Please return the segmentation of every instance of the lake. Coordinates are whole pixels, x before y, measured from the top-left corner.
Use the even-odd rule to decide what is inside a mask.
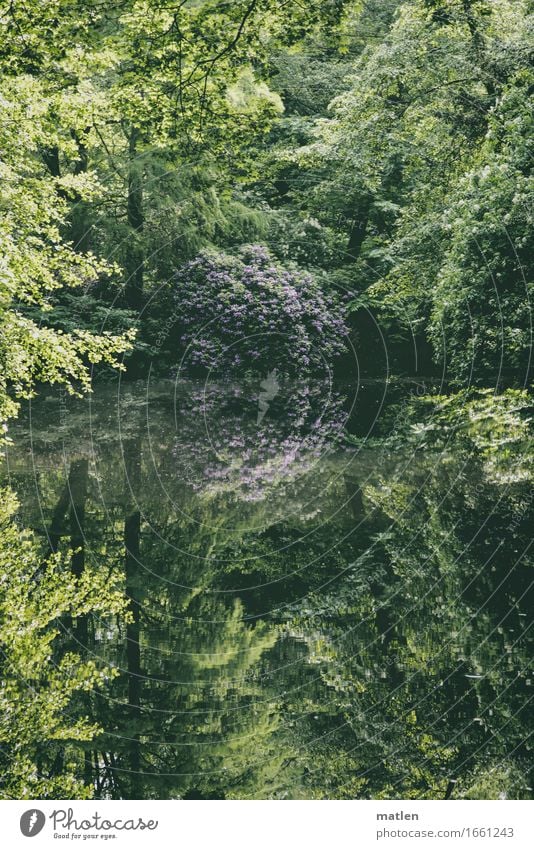
[[[261,385],[155,381],[103,384],[84,400],[49,391],[26,405],[12,428],[2,477],[19,495],[19,523],[35,530],[46,552],[72,549],[72,571],[101,570],[130,598],[130,616],[103,620],[93,615],[60,621],[62,651],[74,650],[119,673],[70,707],[74,715],[88,715],[103,729],[92,743],[84,745],[84,775],[99,798],[284,798],[532,798],[532,556],[530,552],[533,513],[531,453],[525,447],[524,420],[511,409],[494,412],[488,395],[476,407],[449,414],[446,401],[428,401],[424,418],[415,403],[413,387],[361,384],[354,398],[329,394],[317,415],[313,387],[294,387],[271,375]],[[488,415],[491,419],[493,451],[488,448]]]

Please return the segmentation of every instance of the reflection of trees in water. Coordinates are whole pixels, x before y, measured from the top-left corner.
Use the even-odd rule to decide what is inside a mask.
[[[357,794],[374,797],[531,797],[532,694],[530,673],[532,610],[532,559],[528,552],[533,515],[528,483],[527,404],[512,393],[500,402],[482,397],[462,408],[459,401],[453,410],[438,406],[425,421],[419,408],[420,425],[407,446],[418,460],[407,464],[397,476],[376,475],[364,489],[364,502],[378,511],[373,543],[362,562],[328,594],[307,601],[305,616],[299,608],[293,624],[309,642],[311,652],[322,654],[327,662],[322,673],[330,694],[317,705],[319,719],[310,741],[310,786],[337,797]],[[506,439],[507,455],[499,448],[498,432]],[[488,418],[495,438],[488,441]],[[378,594],[372,582],[383,585]]]
[[[234,478],[230,487],[192,486],[182,477],[179,461],[169,465],[178,444],[202,476],[205,468],[203,454],[195,453],[201,432],[197,410],[188,408],[191,419],[178,422],[178,437],[173,436],[172,410],[156,410],[146,431],[144,398],[129,392],[120,411],[120,428],[108,409],[109,398],[91,402],[92,440],[89,433],[86,403],[74,404],[57,439],[53,414],[38,425],[34,414],[31,434],[38,466],[38,481],[52,547],[73,543],[75,568],[83,568],[84,558],[112,568],[130,600],[129,619],[117,623],[85,622],[85,631],[75,630],[76,639],[91,653],[115,662],[124,673],[112,687],[85,705],[106,730],[102,738],[85,753],[85,774],[92,772],[97,794],[128,797],[178,795],[268,795],[277,790],[273,781],[290,749],[281,725],[279,686],[273,679],[272,667],[283,648],[277,648],[280,628],[266,620],[250,620],[238,593],[213,594],[235,567],[235,555],[250,527],[268,529],[277,517],[259,498],[247,499]],[[267,475],[270,494],[298,477],[288,461],[275,476]],[[222,401],[218,421],[224,431],[241,427],[238,415],[231,418]],[[242,448],[238,440],[225,451],[233,468]],[[26,460],[13,455],[13,473],[27,474]],[[35,504],[25,503],[33,525],[40,524]],[[271,462],[276,461],[275,428],[271,427]],[[295,487],[293,508],[296,513],[303,501]]]
[[[307,466],[300,456],[271,476],[259,476],[254,499],[240,483],[237,461],[257,422],[257,399],[211,397],[215,438],[226,453],[214,460],[206,448],[204,428],[185,403],[177,420],[164,398],[146,408],[143,394],[133,391],[123,400],[120,433],[105,396],[92,403],[94,444],[88,438],[86,407],[74,408],[58,445],[45,419],[33,429],[37,481],[53,548],[73,542],[72,570],[97,565],[122,585],[130,599],[129,620],[74,622],[73,636],[103,660],[117,664],[124,673],[85,706],[106,732],[86,748],[85,769],[99,795],[123,797],[417,797],[529,795],[529,636],[532,573],[524,551],[533,512],[527,489],[531,474],[525,443],[527,425],[517,397],[500,403],[482,397],[464,408],[411,411],[394,461],[386,439],[376,450],[376,459],[332,450],[327,427],[321,459]],[[22,429],[10,465],[34,527],[39,521],[29,484]],[[493,433],[502,432],[508,454],[492,452],[487,436],[488,415]],[[233,470],[224,480],[202,475],[216,461]],[[195,486],[182,477],[185,460],[198,477]],[[279,427],[281,445],[292,424],[286,418]],[[232,445],[227,435],[239,433],[244,441]]]

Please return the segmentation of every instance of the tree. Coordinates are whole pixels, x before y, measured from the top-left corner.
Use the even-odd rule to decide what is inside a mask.
[[[529,204],[531,192],[529,137],[532,130],[532,74],[521,70],[510,83],[490,117],[487,135],[473,168],[459,182],[446,207],[442,226],[448,240],[433,296],[433,307],[430,333],[434,346],[448,361],[450,374],[458,380],[487,381],[489,374],[494,379],[508,381],[512,378],[524,385],[529,381],[532,341],[532,263],[528,247],[532,226]]]
[[[344,2],[309,3],[305,11],[298,5],[262,0],[239,0],[233,3],[202,2],[162,3],[151,0],[126,0],[109,10],[81,0],[75,4],[58,1],[45,12],[32,2],[19,11],[14,5],[5,14],[6,43],[3,66],[14,79],[37,78],[47,107],[49,139],[43,140],[42,158],[52,177],[70,185],[70,224],[74,242],[81,248],[97,244],[105,232],[104,247],[124,264],[125,303],[136,312],[145,304],[144,288],[154,246],[161,245],[161,234],[154,233],[154,204],[161,205],[169,189],[175,187],[174,171],[184,163],[215,162],[218,155],[241,151],[247,138],[263,130],[282,107],[280,100],[252,68],[261,69],[269,50],[277,43],[294,43],[309,31],[342,18]],[[184,219],[178,206],[171,201],[166,210],[175,221],[175,251],[179,257]],[[78,189],[82,178],[107,190],[92,202]],[[53,34],[54,50],[44,48]],[[155,171],[158,175],[157,193],[153,182]]]
[[[392,343],[391,356],[401,355],[399,368],[413,368],[398,345],[409,346],[412,336],[426,357],[426,343],[432,342],[436,363],[447,362],[450,379],[464,380],[474,363],[474,374],[481,383],[489,372],[497,376],[501,361],[509,379],[520,361],[525,361],[529,334],[528,288],[529,268],[523,245],[528,230],[526,161],[531,72],[528,67],[529,23],[526,4],[451,2],[439,3],[410,2],[402,5],[388,35],[375,47],[369,46],[356,63],[351,88],[332,102],[333,117],[323,121],[307,144],[294,154],[319,182],[317,192],[302,178],[307,201],[316,194],[320,204],[312,211],[322,225],[342,227],[346,238],[342,268],[330,276],[354,293],[352,324],[365,346],[365,318],[370,309]],[[443,328],[450,355],[443,350]],[[514,211],[506,220],[511,203]]]
[[[80,176],[70,178],[63,182],[61,178],[51,180],[36,158],[39,148],[47,139],[47,98],[39,81],[25,76],[16,79],[4,78],[1,91],[4,120],[0,128],[0,143],[5,152],[2,163],[2,204],[5,211],[1,225],[2,261],[0,271],[0,419],[4,421],[16,412],[16,398],[27,396],[38,382],[61,383],[73,390],[77,387],[88,389],[90,380],[88,363],[108,362],[116,364],[116,357],[130,347],[131,336],[118,336],[105,332],[98,336],[79,328],[68,332],[56,331],[28,314],[28,308],[38,309],[44,317],[50,308],[50,298],[59,288],[88,286],[109,268],[90,253],[80,254],[62,236],[61,230],[67,213],[67,200],[58,192],[65,182],[85,196],[92,196],[95,188]]]

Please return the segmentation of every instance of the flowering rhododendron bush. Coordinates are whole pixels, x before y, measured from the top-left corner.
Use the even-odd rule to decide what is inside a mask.
[[[179,343],[183,348],[182,368],[203,367],[223,374],[242,373],[248,369],[265,373],[276,367],[283,374],[294,376],[313,371],[329,372],[332,360],[344,351],[347,330],[339,303],[332,295],[325,294],[311,274],[293,267],[285,267],[275,262],[267,249],[258,245],[244,246],[234,256],[206,250],[179,270],[173,280],[176,324],[179,334]]]

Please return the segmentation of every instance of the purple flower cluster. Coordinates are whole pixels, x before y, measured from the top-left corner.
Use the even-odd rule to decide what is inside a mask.
[[[265,247],[254,245],[241,248],[235,256],[205,250],[178,271],[173,280],[174,295],[180,334],[180,345],[186,349],[185,363],[194,366],[202,366],[224,374],[251,369],[263,371],[277,367],[285,374],[293,375],[323,367],[345,350],[346,327],[342,314],[342,306],[330,295],[325,293],[310,273],[276,264]]]

